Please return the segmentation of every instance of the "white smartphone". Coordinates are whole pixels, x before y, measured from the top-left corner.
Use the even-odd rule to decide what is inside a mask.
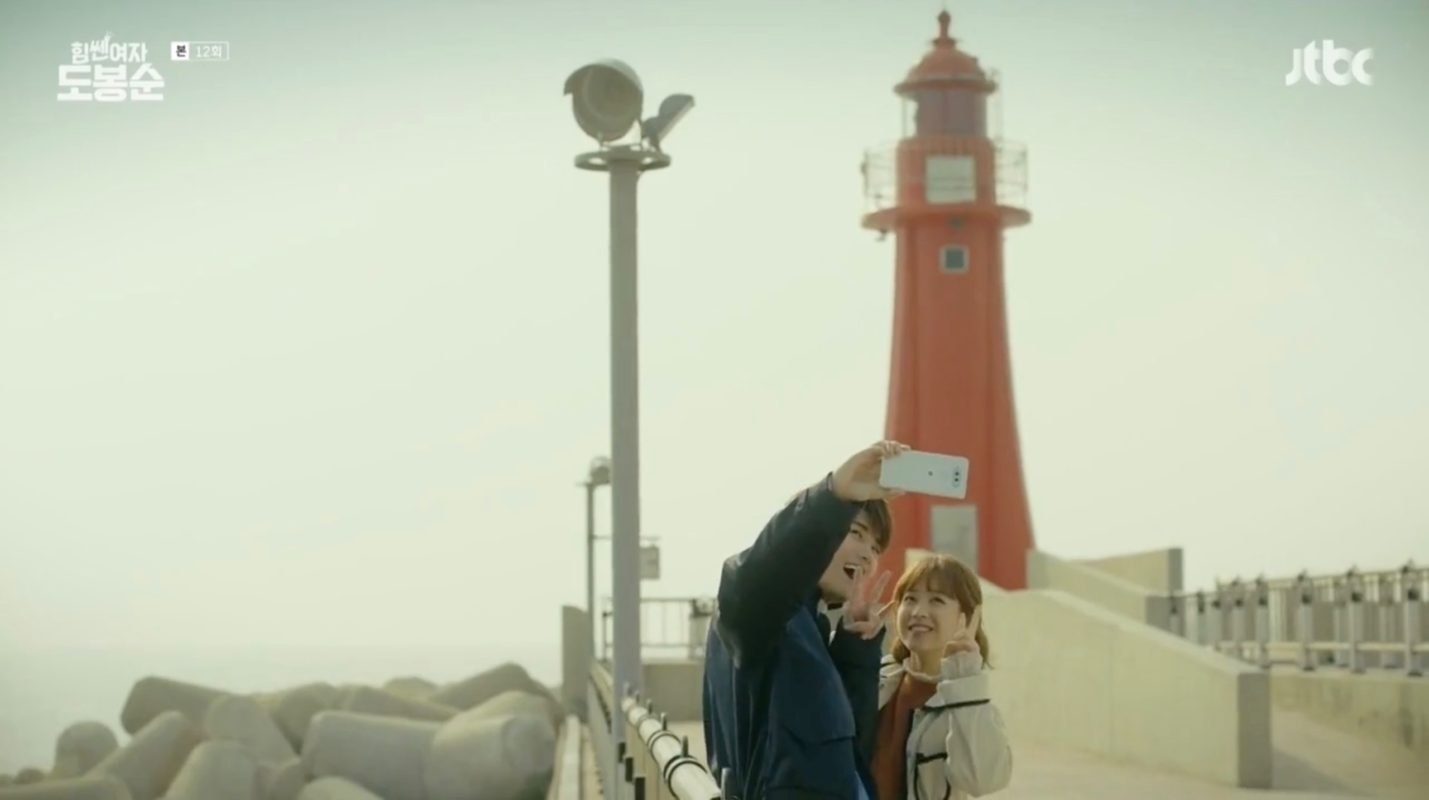
[[[964,457],[917,451],[908,451],[882,461],[880,485],[888,489],[956,499],[966,498],[969,460]]]

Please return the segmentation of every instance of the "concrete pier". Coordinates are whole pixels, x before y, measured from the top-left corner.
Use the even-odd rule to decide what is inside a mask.
[[[161,712],[139,731],[128,744],[112,753],[92,769],[91,774],[96,777],[111,776],[120,780],[127,786],[133,800],[155,800],[162,797],[192,751],[202,741],[199,730],[184,713],[174,710]]]
[[[427,755],[441,727],[440,723],[358,714],[345,711],[324,711],[313,717],[302,750],[302,760],[309,776],[315,778],[332,776],[345,778],[366,787],[385,800],[426,800],[423,775]]]

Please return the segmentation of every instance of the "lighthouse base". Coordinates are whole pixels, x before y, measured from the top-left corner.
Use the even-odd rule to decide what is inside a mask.
[[[978,555],[977,506],[970,504],[941,504],[931,506],[929,534],[931,549],[936,552],[952,556],[977,571],[978,565]]]

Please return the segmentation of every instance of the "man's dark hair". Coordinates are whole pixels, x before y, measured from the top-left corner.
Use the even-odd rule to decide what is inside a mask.
[[[858,504],[868,520],[870,531],[874,538],[877,549],[880,553],[885,552],[891,540],[893,528],[891,511],[886,500],[882,499],[877,499],[862,502]],[[796,494],[791,497],[790,502],[797,500],[801,494]]]
[[[862,502],[862,508],[869,522],[869,526],[877,544],[880,553],[886,550],[891,539],[893,523],[890,509],[886,500],[877,499]]]

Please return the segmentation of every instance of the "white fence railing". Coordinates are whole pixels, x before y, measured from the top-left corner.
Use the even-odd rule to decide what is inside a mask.
[[[641,597],[640,639],[642,655],[684,658],[695,660],[703,659],[706,636],[715,605],[714,599],[709,597]],[[604,600],[601,618],[598,658],[608,660],[613,640],[613,614],[611,597]]]
[[[609,800],[719,800],[724,794],[700,758],[690,753],[689,737],[679,737],[670,731],[664,715],[656,715],[650,705],[637,695],[626,694],[617,704],[610,674],[600,663],[591,667],[588,697],[588,724],[595,756],[598,761],[603,797]],[[624,725],[622,743],[614,745],[611,724]]]
[[[1307,671],[1329,666],[1363,672],[1368,668],[1405,671],[1410,676],[1422,676],[1429,651],[1429,620],[1422,609],[1429,589],[1429,569],[1408,564],[1397,570],[1362,572],[1352,569],[1343,574],[1312,576],[1304,573],[1292,578],[1219,581],[1213,590],[1171,594],[1170,631],[1249,662],[1268,667],[1274,664],[1294,664]]]

